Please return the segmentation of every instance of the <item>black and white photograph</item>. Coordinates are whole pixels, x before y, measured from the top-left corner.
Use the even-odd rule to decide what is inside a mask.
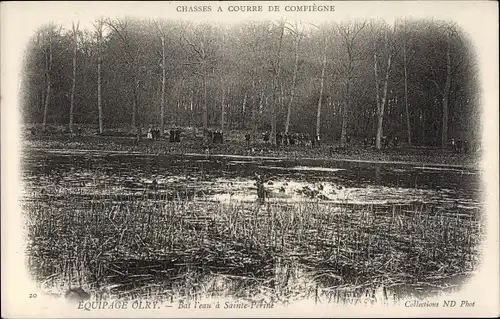
[[[484,316],[499,316],[498,209],[498,2],[486,1],[277,1],[63,2],[7,2],[1,4],[2,216],[2,318],[95,317],[219,317]]]

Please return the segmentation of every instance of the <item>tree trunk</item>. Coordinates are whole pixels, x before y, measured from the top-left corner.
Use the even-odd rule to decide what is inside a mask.
[[[220,124],[220,128],[221,132],[224,132],[225,124],[225,72],[224,64],[225,58],[225,51],[224,47],[225,43],[225,32],[222,32],[221,51],[222,58],[223,64],[221,65],[220,74],[221,96],[221,111]]]
[[[246,109],[247,97],[247,93],[245,93],[242,106],[242,116],[239,122],[242,124],[241,127],[241,128],[246,129]]]
[[[406,37],[404,40],[403,46],[404,78],[404,83],[405,105],[406,116],[407,132],[407,138],[408,146],[412,146],[411,133],[411,127],[409,110],[408,99],[408,87],[407,82],[408,78],[407,69],[407,60],[406,41]]]
[[[252,90],[253,94],[251,114],[251,128],[252,132],[251,137],[252,142],[253,142],[255,137],[256,131],[256,117],[258,98],[256,90],[255,80],[253,78],[252,83]]]
[[[194,103],[193,98],[194,100],[194,94],[193,90],[191,90],[190,95],[190,101],[189,99],[191,114],[191,122],[193,134],[193,137],[196,138],[196,123],[195,116]]]
[[[392,56],[389,54],[387,62],[387,67],[385,75],[384,83],[384,87],[383,91],[382,100],[380,100],[379,95],[378,73],[377,66],[377,56],[378,55],[374,54],[374,58],[375,62],[374,61],[376,88],[377,92],[376,97],[377,95],[377,123],[376,146],[377,149],[381,149],[381,142],[383,135],[383,124],[384,110],[387,98],[387,93],[389,76],[391,64],[391,60]]]
[[[97,96],[98,112],[99,130],[99,134],[103,134],[103,119],[102,100],[101,95],[102,67],[102,54],[101,50],[102,42],[102,21],[98,21],[98,41],[97,48],[98,52],[97,79]]]
[[[341,146],[345,146],[347,138],[347,129],[348,115],[347,110],[350,109],[350,85],[349,81],[346,85],[346,100],[342,106],[341,107],[341,114],[342,118],[341,123],[341,138],[340,142]]]
[[[202,116],[204,135],[204,141],[206,142],[208,139],[208,116],[207,97],[207,86],[206,71],[204,71],[203,82],[203,116]],[[206,65],[204,68],[205,69]]]
[[[165,125],[165,108],[166,78],[166,62],[165,41],[165,37],[163,36],[161,37],[162,47],[162,77],[161,98],[160,120],[160,133],[162,137],[164,135]]]
[[[202,116],[203,132],[203,139],[205,143],[208,141],[208,116],[207,95],[207,76],[208,78],[207,69],[207,65],[206,54],[202,44],[202,65],[203,71],[202,69],[203,85],[203,107],[202,105],[203,112]]]
[[[175,113],[173,112],[171,112],[175,114],[176,115],[171,115],[171,119],[174,123],[175,126],[178,126],[180,121],[179,120],[180,106],[180,102],[178,98],[177,101],[175,105]]]
[[[380,88],[378,70],[378,57],[376,53],[374,53],[374,70],[375,76],[376,96],[377,118],[377,122],[376,143],[376,147],[377,149],[381,149],[381,140],[383,133],[382,120],[380,96]]]
[[[320,89],[320,93],[318,101],[317,111],[316,124],[316,136],[320,137],[321,117],[321,110],[323,93],[324,85],[324,78],[326,65],[327,59],[326,61],[327,56],[328,42],[327,38],[325,36],[325,44],[323,58],[323,62],[321,76]]]
[[[257,118],[260,118],[261,111],[264,105],[264,99],[265,101],[264,94],[264,88],[263,86],[261,92],[260,97],[259,104],[254,113],[254,115],[253,132],[252,137],[255,142],[257,138],[258,125]]]
[[[450,39],[448,39],[447,50],[446,54],[447,64],[446,71],[447,69],[446,77],[446,81],[445,86],[443,91],[442,106],[443,110],[442,125],[441,148],[446,148],[448,140],[448,109],[449,95],[451,83],[451,60],[450,43]]]
[[[289,132],[291,113],[293,102],[295,95],[295,90],[297,78],[298,69],[299,51],[300,40],[301,35],[299,34],[297,37],[295,48],[295,57],[293,74],[292,81],[290,98],[288,106],[287,113],[285,128],[285,133]]]
[[[137,119],[138,111],[137,113],[138,103],[138,90],[139,82],[137,79],[134,81],[133,100],[132,119],[132,128],[137,131]]]
[[[76,84],[76,73],[77,51],[77,38],[78,24],[75,28],[75,26],[74,22],[72,26],[73,28],[73,34],[74,38],[73,49],[73,69],[72,86],[71,93],[70,108],[69,129],[71,133],[73,133],[74,111],[74,104]]]
[[[221,106],[221,117],[220,121],[221,121],[220,125],[221,129],[221,132],[224,132],[225,124],[225,90],[223,82],[221,82],[222,84],[222,89]]]
[[[282,81],[279,82],[281,82],[279,86],[279,107],[277,111],[277,115],[278,113],[279,115],[284,108],[285,98],[284,86]]]
[[[350,109],[350,85],[352,69],[352,58],[350,53],[348,53],[348,58],[349,60],[348,65],[348,69],[346,87],[346,96],[345,94],[346,99],[341,111],[342,115],[341,134],[341,138],[340,143],[342,147],[344,147],[346,143],[347,137],[347,127],[348,115],[347,110]]]
[[[276,62],[277,68],[275,75],[273,91],[272,111],[271,118],[271,135],[270,139],[272,145],[276,145],[276,128],[277,106],[277,91],[279,87],[279,84],[281,72],[281,55],[282,41],[284,33],[284,23],[280,27],[280,34],[278,47],[277,60]]]
[[[231,100],[232,102],[231,95],[231,86],[228,86],[227,89],[227,96],[225,105],[225,109],[226,113],[225,115],[226,125],[225,124],[226,130],[231,130],[232,126],[232,123],[233,109],[231,105]]]
[[[51,77],[50,72],[51,74],[52,58],[53,58],[52,53],[52,36],[51,31],[49,31],[48,36],[49,36],[48,51],[46,54],[46,82],[47,86],[46,87],[45,102],[44,106],[43,123],[43,129],[45,132],[47,122],[48,108],[50,100],[51,90]]]

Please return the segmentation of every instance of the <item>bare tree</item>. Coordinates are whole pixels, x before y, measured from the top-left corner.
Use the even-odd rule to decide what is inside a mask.
[[[202,94],[203,98],[202,107],[203,112],[202,113],[203,134],[204,142],[207,142],[208,138],[208,116],[207,93],[207,84],[209,76],[209,71],[210,63],[214,60],[211,56],[210,51],[211,39],[208,32],[212,29],[203,28],[203,30],[201,25],[200,30],[201,35],[197,38],[196,42],[190,41],[185,35],[186,31],[182,33],[181,37],[189,46],[194,53],[195,59],[196,57],[196,62],[189,62],[185,65],[192,64],[197,64],[200,70],[197,74],[201,76],[202,82]]]
[[[278,46],[276,56],[276,58],[273,69],[274,77],[273,85],[271,117],[271,143],[276,146],[276,128],[277,106],[278,102],[277,99],[278,91],[280,83],[281,69],[281,64],[282,46],[285,27],[285,20],[281,21],[277,27],[279,29]]]
[[[132,114],[132,121],[131,126],[139,135],[138,122],[138,112],[140,96],[140,88],[142,83],[141,79],[141,75],[146,69],[144,65],[141,65],[141,52],[147,49],[136,40],[138,39],[132,39],[130,32],[133,26],[129,24],[129,20],[122,20],[118,19],[114,21],[109,19],[104,22],[118,35],[124,45],[125,57],[126,57],[127,63],[130,67],[131,71],[133,87]],[[135,30],[140,32],[140,29]]]
[[[99,130],[99,134],[103,134],[103,120],[102,97],[102,90],[101,86],[102,80],[102,52],[103,30],[103,22],[100,18],[94,26],[96,28],[97,38],[97,79],[97,96],[98,116]]]
[[[220,72],[221,97],[221,111],[220,126],[221,132],[224,132],[225,120],[225,80],[224,76],[225,70],[224,66],[222,66]],[[225,52],[224,48],[225,44],[225,34],[223,31],[222,33],[221,50],[222,54],[222,58],[223,64],[225,61]]]
[[[324,43],[323,56],[322,67],[320,83],[320,92],[318,100],[316,119],[316,136],[318,137],[320,136],[321,120],[321,111],[323,95],[324,85],[325,75],[325,71],[327,63],[328,42],[328,38],[326,34],[325,33],[323,37],[324,39]]]
[[[48,43],[47,47],[45,51],[45,64],[46,86],[46,90],[44,107],[43,118],[43,129],[45,132],[47,121],[48,109],[50,101],[52,84],[51,79],[51,73],[53,61],[52,42],[52,29],[48,29],[47,32],[48,39]],[[45,35],[42,36],[45,38]]]
[[[408,97],[408,60],[407,56],[408,38],[407,22],[406,19],[403,22],[403,58],[404,80],[404,86],[405,104],[407,131],[407,142],[410,147],[412,145],[411,132],[411,126],[409,110]]]
[[[161,40],[162,44],[162,76],[161,97],[161,101],[160,122],[160,126],[161,136],[163,136],[165,128],[165,108],[166,102],[165,98],[166,90],[166,60],[165,37],[162,32]]]
[[[383,135],[383,127],[384,111],[387,100],[387,93],[391,63],[393,52],[392,35],[392,31],[384,31],[384,44],[387,56],[387,64],[382,81],[379,77],[378,66],[378,51],[376,47],[374,54],[374,70],[375,74],[376,94],[377,116],[376,148],[379,149],[382,147],[381,142]],[[383,87],[382,96],[380,96],[380,82],[383,81]]]
[[[451,40],[447,39],[446,62],[446,78],[445,85],[442,91],[442,106],[443,110],[442,127],[442,134],[441,143],[442,149],[446,147],[448,139],[448,105],[449,97],[451,82],[451,58],[450,45],[450,41]]]
[[[445,60],[446,62],[444,78],[444,85],[439,83],[439,79],[442,79],[435,67],[431,65],[430,68],[432,74],[431,81],[435,86],[439,93],[441,98],[442,112],[442,118],[441,147],[446,148],[448,141],[448,132],[449,110],[449,102],[451,85],[452,75],[453,75],[452,66],[451,46],[456,34],[455,26],[449,24],[445,24],[439,29],[444,36],[445,46]],[[459,61],[458,65],[455,66],[455,70],[463,62]]]
[[[300,30],[297,22],[293,28],[288,27],[287,29],[292,32],[295,36],[295,54],[293,74],[289,101],[287,110],[287,114],[285,128],[285,133],[289,132],[291,113],[292,108],[295,96],[298,69],[299,55],[299,51],[300,45],[303,35],[303,28]]]
[[[166,73],[166,36],[164,28],[161,24],[156,21],[153,21],[159,34],[161,42],[161,62],[162,77],[161,84],[161,91],[160,114],[160,133],[162,137],[164,135],[165,127],[165,120],[166,98],[166,82],[167,78]]]
[[[442,126],[441,147],[446,148],[448,141],[448,114],[449,112],[448,107],[450,91],[451,83],[451,74],[452,76],[451,67],[451,51],[450,46],[451,38],[453,34],[453,29],[449,28],[448,30],[448,36],[446,39],[446,77],[444,89],[440,90],[442,95],[442,105],[443,113],[442,122]]]
[[[345,89],[345,104],[342,110],[341,139],[341,146],[345,145],[347,136],[347,131],[348,113],[351,109],[351,87],[354,74],[356,61],[360,60],[355,51],[356,42],[359,34],[366,27],[366,21],[358,22],[342,24],[339,26],[339,30],[342,40],[342,45],[346,50],[347,56],[347,60],[344,66],[345,72],[345,79],[344,83]]]
[[[78,36],[79,22],[75,25],[74,21],[72,24],[73,38],[73,67],[72,86],[71,93],[70,108],[69,129],[71,133],[73,133],[74,111],[75,90],[76,88],[76,78],[77,60]]]

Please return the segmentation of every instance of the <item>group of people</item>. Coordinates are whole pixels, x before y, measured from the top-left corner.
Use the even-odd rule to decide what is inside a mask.
[[[177,128],[171,128],[169,132],[169,141],[173,143],[176,142],[180,142],[181,129]]]
[[[223,144],[223,139],[224,141],[223,135],[224,135],[222,131],[219,130],[211,131],[209,129],[208,134],[208,139],[214,144]]]
[[[160,128],[150,126],[147,131],[147,135],[146,135],[148,140],[157,140],[161,138],[161,132]],[[169,141],[172,142],[180,142],[180,137],[181,129],[177,128],[171,128],[169,132]],[[142,138],[142,132],[141,128],[138,128],[137,133],[137,140],[141,140]],[[167,131],[165,129],[164,133],[165,137],[167,135]]]
[[[148,130],[147,134],[147,138],[150,140],[155,140],[160,138],[160,129],[156,127],[150,127]]]
[[[460,154],[465,154],[469,153],[470,149],[469,143],[465,138],[462,142],[461,138],[458,138],[456,141],[453,137],[450,142],[451,147],[454,152]]]
[[[291,145],[297,145],[310,146],[319,145],[320,141],[320,136],[309,136],[304,133],[294,133],[276,132],[276,144],[278,147],[282,145],[286,146]],[[264,143],[270,143],[270,133],[267,131],[262,134],[262,138]],[[248,145],[250,141],[250,136],[248,133],[245,137]]]
[[[397,148],[399,145],[399,138],[396,136],[383,136],[381,139],[381,147],[385,149],[390,147]],[[366,149],[369,145],[368,139],[366,136],[363,141],[363,145]],[[376,145],[376,137],[372,137],[370,145],[373,147],[377,146]]]

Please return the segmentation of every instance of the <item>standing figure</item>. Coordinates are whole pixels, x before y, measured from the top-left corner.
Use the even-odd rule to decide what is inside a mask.
[[[393,144],[394,148],[397,148],[399,143],[398,137],[396,135],[393,139]]]
[[[276,135],[276,142],[278,148],[281,144],[283,137],[283,135],[279,132],[277,132]]]
[[[264,134],[263,132],[263,141],[266,143],[270,142],[269,141],[269,133],[267,130]]]
[[[383,149],[387,148],[388,143],[388,139],[387,136],[383,136],[382,138],[381,145],[382,143],[382,148],[385,148]]]
[[[462,142],[460,138],[458,138],[456,145],[456,153],[462,153],[462,146],[463,148]]]
[[[152,129],[150,126],[147,133],[147,139],[151,140],[152,138],[153,140],[153,136]]]
[[[259,202],[262,203],[265,201],[265,195],[264,180],[262,176],[255,173],[256,182],[258,199]]]
[[[137,142],[141,141],[142,137],[142,129],[139,127],[136,131],[136,140]]]

